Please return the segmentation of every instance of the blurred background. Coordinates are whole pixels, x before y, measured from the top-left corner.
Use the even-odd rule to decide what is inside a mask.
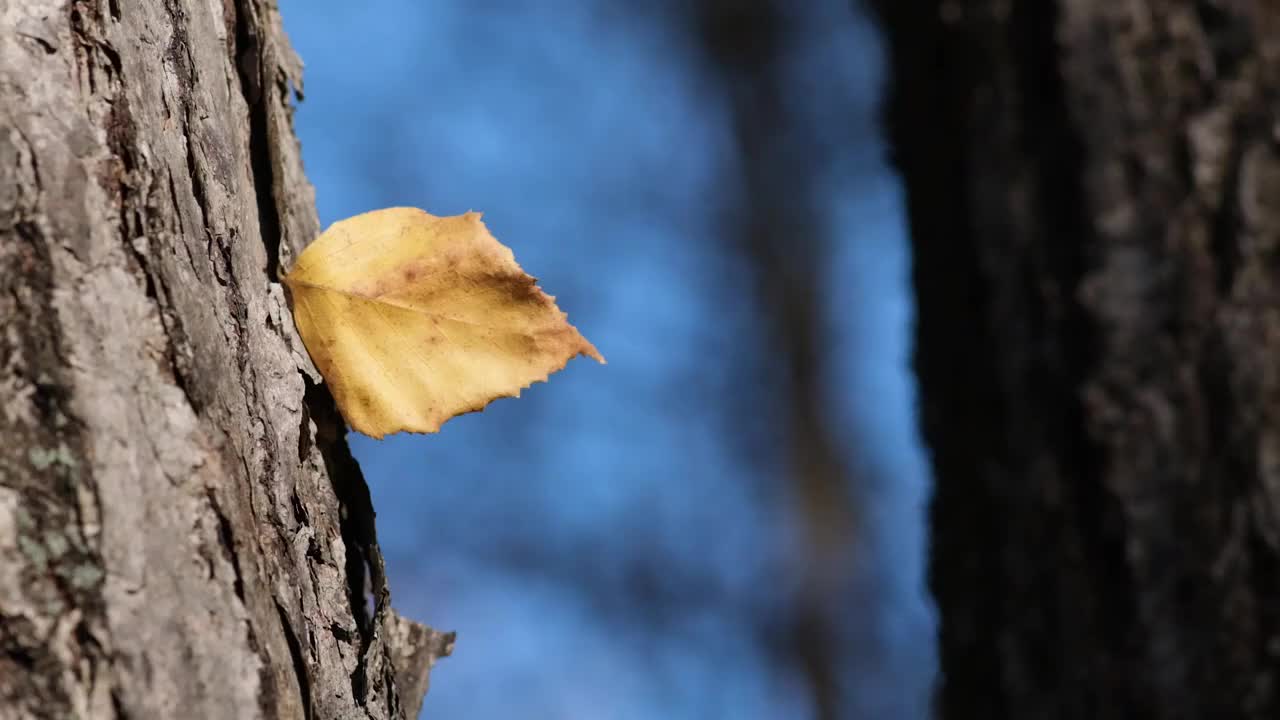
[[[909,359],[912,310],[902,197],[876,119],[886,72],[877,30],[852,0],[769,1],[477,0],[280,0],[287,31],[306,64],[305,97],[295,119],[323,225],[374,208],[409,204],[443,216],[474,209],[609,360],[607,367],[579,359],[546,384],[447,423],[438,436],[349,437],[372,489],[395,605],[407,616],[459,634],[455,654],[435,667],[424,718],[925,718],[936,669],[933,614],[924,583],[928,468],[917,434]]]

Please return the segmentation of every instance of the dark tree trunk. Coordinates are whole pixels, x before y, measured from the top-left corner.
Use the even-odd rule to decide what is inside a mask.
[[[888,124],[908,193],[918,305],[916,364],[922,391],[922,420],[936,470],[931,581],[941,615],[942,682],[937,707],[947,718],[1280,718],[1280,5],[1267,0],[1080,0],[1051,2],[880,0],[895,74]]]
[[[290,120],[290,86],[301,79],[270,0],[0,0],[0,718],[400,718],[417,711],[429,666],[449,638],[398,618],[391,610],[366,487],[344,444],[343,427],[296,336],[276,275],[318,230],[311,190],[303,176]]]

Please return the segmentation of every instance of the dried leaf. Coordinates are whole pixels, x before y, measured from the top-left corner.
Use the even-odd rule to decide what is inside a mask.
[[[301,253],[293,270],[283,280],[292,293],[296,326],[317,368],[328,383],[342,413],[353,429],[376,438],[399,431],[434,433],[452,416],[480,410],[497,397],[519,397],[519,391],[561,369],[579,353],[603,363],[605,358],[571,325],[555,304],[517,264],[512,253],[487,231],[478,212],[438,218],[416,208],[392,208],[365,213],[333,224]]]

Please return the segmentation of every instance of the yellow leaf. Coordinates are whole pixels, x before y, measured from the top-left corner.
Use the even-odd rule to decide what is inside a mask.
[[[399,431],[434,433],[452,416],[480,410],[497,397],[518,397],[520,390],[563,368],[570,359],[580,354],[605,362],[595,347],[567,322],[566,316],[517,264],[512,253],[487,231],[478,212],[440,218],[414,208],[391,208],[362,214],[333,224],[301,253],[293,270],[283,279],[292,294],[296,326],[317,368],[328,383],[341,412],[353,429],[376,438]]]

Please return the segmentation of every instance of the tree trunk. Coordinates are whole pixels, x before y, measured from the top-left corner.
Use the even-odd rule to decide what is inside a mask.
[[[452,638],[402,620],[391,611],[367,488],[345,445],[344,428],[297,339],[277,275],[317,232],[317,219],[291,127],[291,87],[301,79],[271,0],[0,0],[0,502],[0,718],[398,718],[415,716],[431,662],[446,651]]]
[[[1051,2],[880,0],[896,76],[888,122],[908,196],[918,310],[916,364],[922,391],[922,421],[936,470],[931,581],[940,611],[943,682],[936,703],[950,718],[1280,718],[1280,146],[1280,6],[1269,0],[1080,0]]]

